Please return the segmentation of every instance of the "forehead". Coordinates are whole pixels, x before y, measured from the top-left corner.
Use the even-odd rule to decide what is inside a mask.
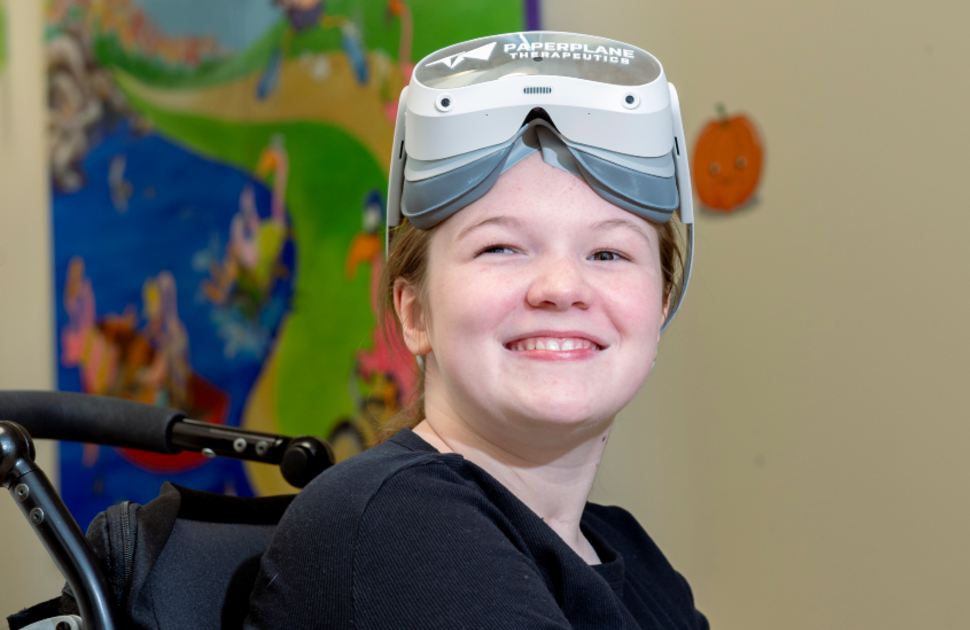
[[[544,162],[537,152],[521,161],[499,177],[487,194],[446,220],[438,230],[450,234],[450,240],[456,239],[463,231],[484,221],[491,224],[523,229],[534,228],[552,231],[566,229],[585,230],[594,225],[630,223],[641,228],[652,239],[656,237],[656,231],[649,222],[603,199],[582,179]],[[496,217],[503,217],[502,221],[488,221]]]

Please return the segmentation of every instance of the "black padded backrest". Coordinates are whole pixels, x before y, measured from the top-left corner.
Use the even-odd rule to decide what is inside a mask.
[[[136,526],[132,566],[121,619],[124,627],[165,630],[241,628],[248,609],[248,601],[259,567],[259,562],[283,513],[293,499],[293,495],[273,497],[242,498],[198,491],[166,483],[159,497],[139,508],[135,515]]]
[[[275,530],[275,525],[259,525],[207,522],[184,519],[177,519],[168,540],[143,587],[132,602],[131,614],[136,626],[143,628],[171,629],[240,628],[248,611],[248,602],[259,568],[259,562]]]
[[[112,589],[118,628],[161,630],[214,630],[240,628],[248,612],[248,604],[263,555],[283,514],[295,495],[253,498],[241,498],[199,491],[165,482],[158,497],[144,505],[127,502],[113,506],[93,519],[87,533],[87,540],[96,554]],[[60,597],[34,606],[8,618],[11,628],[17,629],[53,616],[79,613],[69,586]]]

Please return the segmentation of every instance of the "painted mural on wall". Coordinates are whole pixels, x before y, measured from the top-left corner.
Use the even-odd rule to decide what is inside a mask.
[[[764,158],[764,148],[757,127],[751,118],[743,114],[729,115],[725,107],[718,103],[716,117],[705,124],[697,138],[693,154],[692,174],[694,185],[703,208],[716,213],[731,213],[754,204],[761,181]]]
[[[181,408],[195,419],[290,435],[311,434],[332,440],[342,458],[359,451],[409,394],[414,376],[412,359],[388,348],[376,319],[376,283],[381,267],[387,169],[397,97],[420,57],[455,41],[523,28],[536,6],[517,0],[450,2],[406,0],[50,0],[47,6],[46,37],[58,348],[58,380],[61,390],[95,393]],[[61,450],[62,493],[82,526],[98,511],[123,498],[143,502],[155,496],[163,479],[201,489],[247,495],[292,491],[275,468],[185,454],[173,457],[65,442]]]

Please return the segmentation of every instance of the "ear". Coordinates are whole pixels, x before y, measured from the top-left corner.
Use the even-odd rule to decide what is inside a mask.
[[[410,352],[417,356],[425,355],[431,352],[430,340],[428,332],[425,310],[421,304],[414,286],[402,278],[398,278],[395,282],[393,288],[393,299],[394,307],[401,324],[401,331],[405,344]]]

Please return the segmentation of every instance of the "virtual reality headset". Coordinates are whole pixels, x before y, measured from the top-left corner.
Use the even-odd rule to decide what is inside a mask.
[[[667,80],[660,62],[643,49],[605,38],[569,33],[537,31],[499,35],[460,43],[433,53],[417,63],[410,84],[401,93],[394,136],[387,206],[388,236],[404,215],[418,229],[429,229],[486,194],[501,174],[532,152],[541,151],[544,161],[584,179],[603,198],[654,223],[666,223],[675,211],[687,229],[687,253],[682,285],[663,327],[667,327],[681,305],[689,281],[693,255],[693,204],[686,146],[677,91]]]

